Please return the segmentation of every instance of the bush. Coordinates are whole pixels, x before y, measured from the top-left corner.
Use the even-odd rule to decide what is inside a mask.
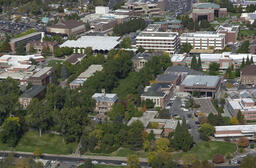
[[[217,154],[213,157],[212,162],[216,164],[224,163],[225,161],[224,156],[220,154]]]
[[[238,145],[243,148],[247,147],[249,144],[249,140],[246,138],[240,138],[238,141]]]
[[[250,148],[253,149],[254,149],[254,144],[250,144]]]

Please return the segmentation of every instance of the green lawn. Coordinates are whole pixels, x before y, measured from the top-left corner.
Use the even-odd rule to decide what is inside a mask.
[[[14,150],[18,151],[29,152],[35,152],[33,151],[37,148],[41,150],[40,151],[41,153],[56,154],[71,154],[72,151],[74,151],[77,145],[76,143],[65,144],[63,141],[61,136],[49,134],[42,134],[42,136],[40,137],[38,132],[32,131],[28,131],[21,139],[18,144],[14,149]],[[10,150],[5,144],[1,144],[0,142],[0,150]]]
[[[256,35],[256,30],[240,30],[239,32],[241,35],[254,36]]]
[[[110,156],[114,156],[127,157],[128,155],[135,154],[139,157],[144,158],[148,157],[147,156],[147,153],[143,151],[135,151],[128,148],[120,148],[120,149],[110,154],[112,155]]]
[[[173,156],[174,159],[179,160],[179,159],[186,160],[194,160],[192,159],[201,160],[210,160],[212,159],[214,155],[219,154],[226,155],[229,153],[234,153],[236,150],[237,149],[235,144],[227,142],[224,142],[212,141],[210,142],[201,142],[195,145],[189,152],[185,153],[184,152],[175,154]]]

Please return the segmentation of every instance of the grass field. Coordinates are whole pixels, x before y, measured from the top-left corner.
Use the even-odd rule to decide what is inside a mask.
[[[235,144],[227,142],[224,142],[213,141],[209,142],[201,142],[195,145],[189,152],[185,153],[184,152],[175,154],[173,156],[174,159],[177,160],[181,159],[184,160],[210,160],[212,159],[214,155],[219,154],[226,155],[229,153],[234,153],[236,150],[237,149]]]
[[[34,152],[34,150],[38,148],[38,150],[39,148],[41,153],[56,154],[71,154],[72,151],[74,151],[77,145],[76,143],[65,144],[63,141],[61,136],[49,134],[42,134],[42,136],[40,137],[38,132],[34,131],[29,131],[25,133],[25,134],[21,139],[18,144],[18,145],[13,149],[17,151],[30,152]],[[10,150],[7,145],[0,143],[0,150]]]

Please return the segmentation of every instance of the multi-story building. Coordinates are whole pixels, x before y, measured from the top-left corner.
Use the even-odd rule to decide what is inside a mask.
[[[179,47],[179,42],[178,33],[176,32],[150,32],[142,31],[136,38],[136,46],[137,48],[141,47],[145,49],[146,50],[163,51],[172,54],[176,53]]]
[[[241,84],[244,85],[256,85],[256,65],[250,65],[246,66],[240,70],[240,76]]]
[[[252,140],[256,139],[255,138],[256,132],[256,125],[230,125],[226,126],[215,126],[215,135],[214,133],[215,138],[230,138],[234,139],[237,138],[246,137]]]
[[[94,111],[97,113],[103,113],[103,114],[107,112],[112,110],[112,107],[118,100],[117,94],[111,94],[105,93],[105,91],[103,88],[102,93],[96,93],[91,97],[96,101],[96,105]]]
[[[221,81],[219,77],[217,76],[199,75],[189,75],[185,77],[180,86],[180,90],[183,92],[190,92],[188,93],[199,92],[200,94],[201,95],[207,97],[215,97],[215,95],[219,93],[219,90]]]
[[[140,97],[141,97],[141,101],[152,100],[155,105],[155,107],[159,107],[164,108],[166,104],[167,104],[169,100],[169,96],[173,88],[173,86],[169,84],[163,83],[155,83],[149,86],[145,87],[144,92]]]
[[[162,53],[155,52],[151,53],[143,52],[145,53],[137,53],[132,59],[133,64],[133,68],[134,68],[136,72],[139,72],[145,65],[153,56],[161,55]]]
[[[74,20],[68,20],[66,21],[62,21],[52,26],[50,26],[46,27],[46,32],[48,33],[55,34],[59,34],[69,36],[81,33],[86,31],[85,24],[81,22]]]
[[[219,33],[226,34],[225,38],[226,37],[225,41],[226,43],[227,44],[235,44],[237,41],[238,34],[239,30],[239,26],[238,26],[222,25],[218,27],[216,32]]]
[[[35,86],[33,86],[24,92],[19,98],[19,103],[24,107],[22,108],[26,108],[29,105],[33,98],[37,98],[40,99],[44,96],[46,88],[45,86],[33,85]]]
[[[156,16],[160,14],[161,14],[161,10],[158,6],[158,4],[154,3],[147,3],[135,2],[137,3],[133,2],[135,3],[127,3],[120,8],[125,9],[132,10],[133,12],[133,16],[137,17],[138,16],[150,16],[148,17]]]
[[[256,120],[256,106],[254,100],[251,98],[241,98],[237,99],[227,99],[226,102],[226,108],[231,115],[233,116],[237,116],[238,112],[241,111],[241,112],[244,116],[245,120]]]
[[[228,52],[223,52],[223,53],[205,54],[200,54],[200,57],[203,71],[204,70],[208,70],[211,63],[218,63],[220,64],[220,68],[221,70],[225,70],[232,66],[233,64],[234,68],[235,69],[240,68],[241,63],[242,65],[243,60],[246,60],[248,57],[251,61],[251,57],[254,59],[252,60],[256,60],[256,55],[248,54],[239,54]],[[191,65],[191,63],[192,57],[186,57],[183,62],[185,64],[189,66]],[[198,57],[197,58],[198,60]]]
[[[40,70],[33,75],[29,78],[28,82],[30,82],[34,85],[39,85],[43,86],[47,85],[52,82],[52,77],[55,72],[55,69],[52,67],[44,67],[44,68]]]
[[[103,66],[101,65],[91,65],[87,70],[82,73],[74,80],[69,84],[71,90],[72,89],[76,89],[82,86],[83,86],[83,85],[86,80],[94,75],[94,73],[98,72],[103,70]]]
[[[49,48],[50,52],[52,53],[54,52],[54,48],[56,47],[58,43],[56,42],[52,42],[44,41],[46,42],[37,41],[33,41],[28,43],[27,43],[26,47],[26,51],[29,52],[31,48],[35,49],[35,50],[37,54],[41,54],[43,50]]]
[[[44,34],[43,32],[35,32],[27,35],[21,36],[23,37],[15,38],[10,40],[10,44],[12,52],[15,52],[15,47],[16,49],[17,45],[24,45],[24,48],[28,42],[41,40],[43,38]]]
[[[210,22],[214,21],[214,18],[217,17],[223,17],[227,15],[227,9],[225,8],[220,8],[220,5],[213,3],[194,3],[193,6],[192,17],[194,21],[207,20]]]
[[[226,45],[226,40],[225,42],[226,36],[226,35],[221,33],[211,32],[205,32],[197,31],[199,32],[191,33],[183,33],[180,37],[180,42],[181,44],[188,43],[192,45],[194,49],[209,49],[222,50]]]

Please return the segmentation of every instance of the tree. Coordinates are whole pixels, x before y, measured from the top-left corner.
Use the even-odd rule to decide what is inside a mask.
[[[249,144],[249,140],[247,138],[241,137],[243,138],[239,138],[238,143],[239,146],[244,148],[248,146]]]
[[[212,75],[217,75],[219,70],[220,64],[215,62],[211,63],[210,62],[209,69],[209,74]]]
[[[245,122],[244,116],[240,110],[239,111],[237,114],[237,119],[239,122],[239,124],[244,124]]]
[[[182,125],[180,125],[179,121],[178,123],[174,133],[173,139],[171,141],[172,145],[178,150],[179,149],[183,150],[185,152],[187,151],[192,147],[193,143],[193,138],[190,134],[189,132],[185,121],[184,120]]]
[[[42,103],[42,101],[37,100],[39,99],[34,99],[30,104],[27,109],[28,114],[27,115],[25,120],[27,124],[31,127],[38,129],[39,131],[40,137],[43,131],[47,130],[51,124],[51,117],[49,108]]]
[[[7,143],[9,146],[14,147],[17,143],[21,137],[22,135],[22,130],[20,122],[20,119],[17,117],[8,117],[4,122],[1,127],[2,127],[2,130],[0,136],[2,143]]]
[[[235,125],[239,124],[239,122],[237,118],[235,117],[233,117],[230,122],[231,122],[231,124]]]
[[[160,152],[164,152],[168,151],[170,143],[169,139],[165,138],[160,138],[155,141],[156,147],[157,152],[159,153]]]
[[[2,44],[1,48],[0,46],[0,51],[6,53],[10,52],[11,51],[11,47],[8,41],[4,41]]]
[[[142,47],[140,45],[138,49],[136,52],[137,53],[142,53],[146,50]]]
[[[36,148],[33,153],[33,154],[36,158],[40,158],[41,157],[41,153],[39,148]]]
[[[191,62],[191,69],[197,70],[198,68],[197,60],[195,55],[193,55]]]
[[[94,168],[94,165],[93,165],[91,160],[90,159],[86,159],[84,163],[84,164],[81,165],[77,168]]]
[[[256,157],[250,155],[246,155],[248,156],[246,157],[242,160],[242,162],[240,166],[242,168],[255,168],[256,166]]]
[[[142,135],[144,128],[143,124],[139,121],[136,121],[132,123],[128,131],[127,142],[132,148],[136,149],[141,148],[143,143],[143,139]]]
[[[18,43],[18,44],[15,49],[16,54],[19,55],[25,55],[26,54],[25,45],[24,43]]]
[[[202,126],[199,128],[199,131],[206,135],[207,136],[213,136],[215,132],[215,129],[211,124],[205,123],[200,125]]]
[[[180,51],[178,52],[182,54],[185,53],[189,53],[193,47],[192,46],[190,43],[184,43],[180,46]]]
[[[29,48],[29,54],[35,54],[36,52],[35,48],[32,46]]]
[[[51,56],[52,54],[49,47],[47,46],[48,47],[44,47],[41,54],[43,55],[41,56]]]
[[[224,163],[225,161],[224,156],[220,154],[217,154],[213,157],[212,162],[216,164]]]
[[[120,47],[123,48],[131,48],[131,39],[128,37],[124,37],[126,38],[123,38],[120,44]]]
[[[140,162],[137,156],[135,155],[129,155],[127,161],[127,166],[128,164],[127,168],[140,168],[141,166],[140,167]]]
[[[147,98],[145,102],[146,108],[150,109],[153,108],[154,108],[155,105],[152,100],[148,99]]]
[[[246,61],[246,65],[250,65],[251,64],[250,61],[249,57],[247,55]]]
[[[199,54],[198,60],[198,64],[197,62],[198,66],[198,71],[202,71],[202,67],[201,58]]]
[[[250,64],[254,64],[253,56],[251,56],[250,63]]]
[[[248,53],[249,49],[249,44],[250,46],[249,40],[245,41],[244,41],[237,51],[237,53]]]

